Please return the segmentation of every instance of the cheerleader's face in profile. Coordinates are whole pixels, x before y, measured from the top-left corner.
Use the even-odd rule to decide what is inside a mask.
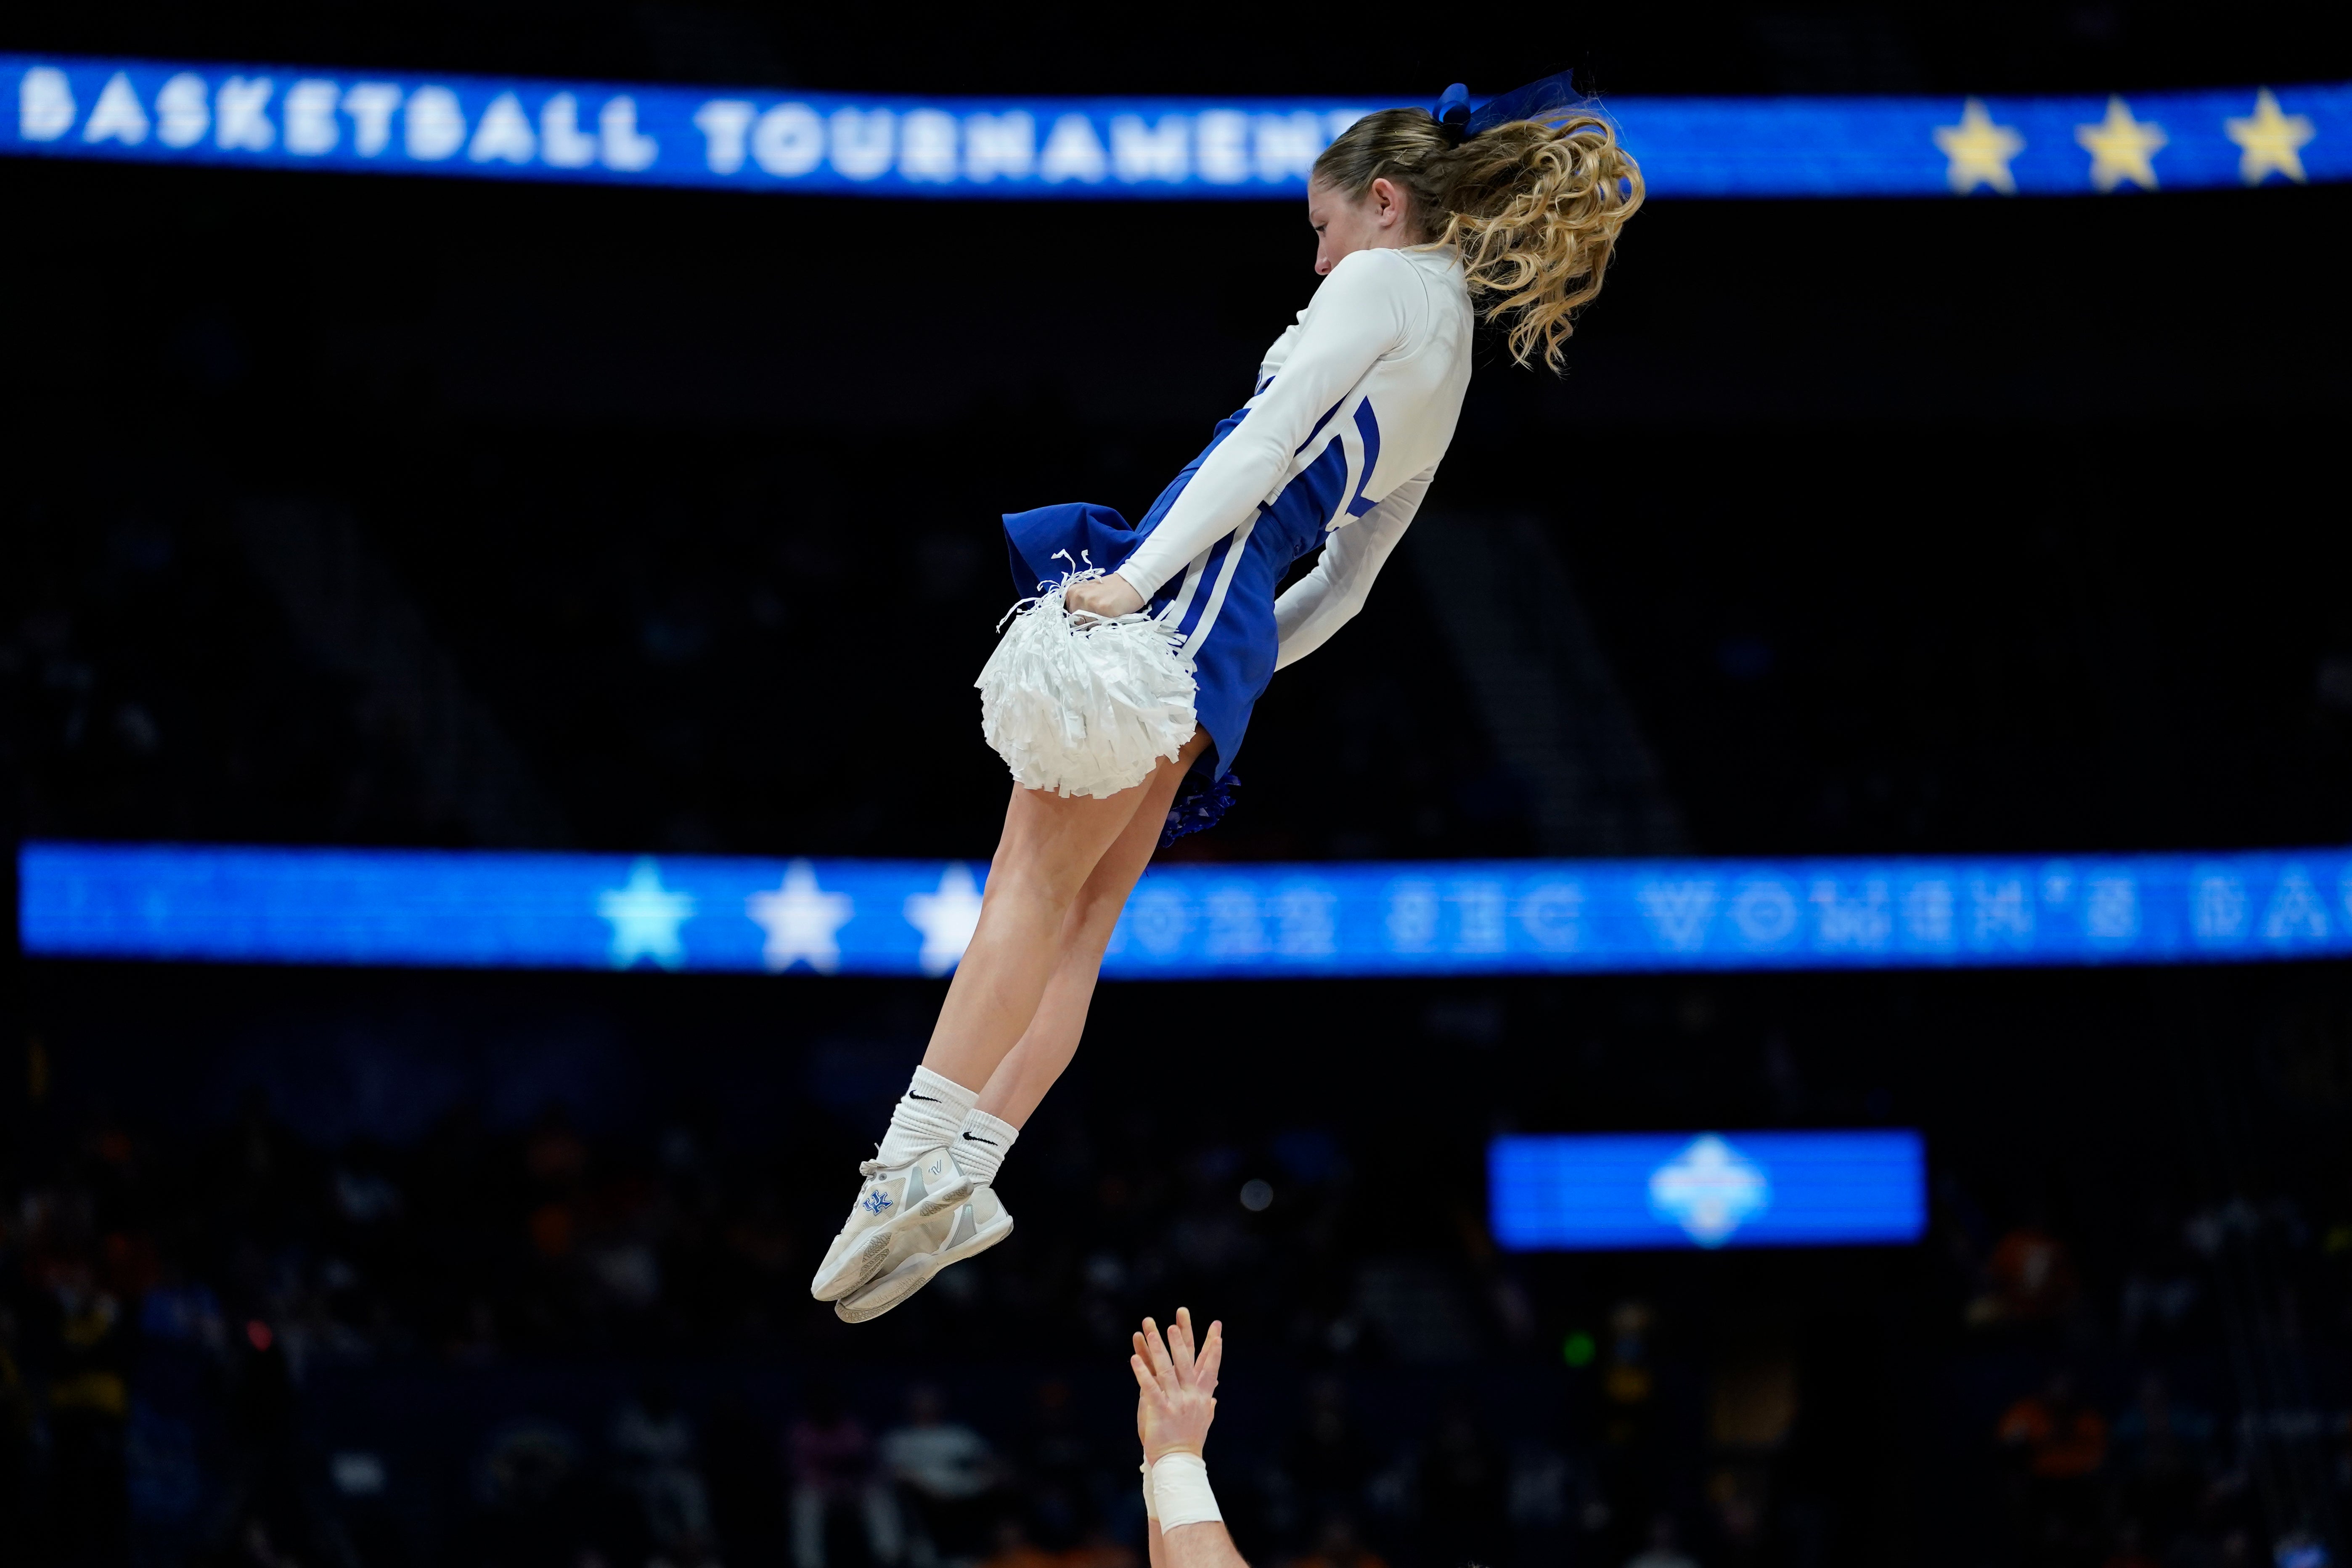
[[[1310,184],[1307,216],[1318,240],[1314,268],[1318,277],[1328,275],[1342,258],[1359,251],[1375,248],[1402,247],[1422,242],[1419,225],[1412,212],[1409,194],[1386,177],[1373,180],[1360,197],[1351,198],[1336,187],[1318,180]]]

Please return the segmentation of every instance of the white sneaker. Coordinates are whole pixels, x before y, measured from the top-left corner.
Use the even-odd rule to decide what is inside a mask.
[[[887,1312],[922,1288],[941,1269],[982,1253],[1003,1239],[1013,1229],[1013,1219],[991,1187],[981,1187],[956,1210],[953,1220],[933,1247],[917,1252],[855,1293],[835,1301],[835,1314],[846,1322],[863,1322]],[[929,1230],[938,1237],[941,1222],[934,1222]]]
[[[899,1263],[913,1251],[935,1247],[938,1239],[924,1224],[970,1197],[973,1186],[944,1145],[903,1166],[886,1167],[877,1160],[860,1164],[864,1185],[845,1224],[834,1239],[811,1284],[812,1294],[817,1300],[833,1300],[848,1295]]]

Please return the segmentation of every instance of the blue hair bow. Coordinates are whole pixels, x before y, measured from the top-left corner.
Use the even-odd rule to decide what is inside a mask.
[[[1434,119],[1458,132],[1465,138],[1475,136],[1500,124],[1583,108],[1590,100],[1573,86],[1572,70],[1556,73],[1494,98],[1474,110],[1466,86],[1458,82],[1448,87],[1431,111]]]

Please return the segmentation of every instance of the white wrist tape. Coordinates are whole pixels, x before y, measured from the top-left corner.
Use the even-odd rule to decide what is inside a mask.
[[[1157,1512],[1150,1466],[1147,1461],[1139,1467],[1141,1477],[1141,1488],[1147,1520],[1156,1521]]]
[[[1222,1515],[1207,1478],[1205,1464],[1201,1456],[1186,1453],[1170,1453],[1151,1463],[1150,1483],[1156,1505],[1154,1513],[1162,1534],[1182,1526],[1209,1521],[1222,1522]]]

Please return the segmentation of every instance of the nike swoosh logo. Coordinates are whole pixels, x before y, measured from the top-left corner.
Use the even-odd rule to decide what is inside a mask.
[[[961,1135],[964,1140],[987,1143],[994,1146],[997,1141],[979,1137],[965,1131]]]
[[[908,1098],[914,1100],[935,1103],[940,1102],[936,1097],[924,1096],[911,1089],[908,1090]]]

